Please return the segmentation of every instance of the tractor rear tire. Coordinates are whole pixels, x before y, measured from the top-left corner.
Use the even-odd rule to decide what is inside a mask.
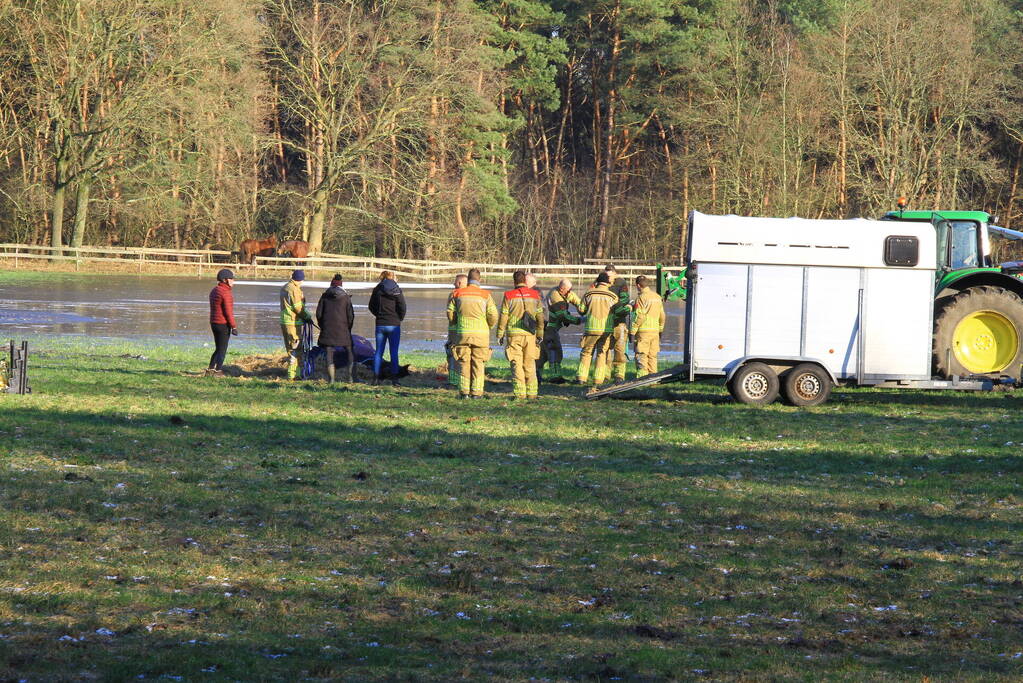
[[[980,376],[994,378],[1004,375],[1017,376],[1023,363],[1023,298],[1004,288],[993,286],[981,286],[968,289],[955,295],[937,312],[933,340],[933,357],[936,374],[946,379],[955,376]]]
[[[783,374],[782,385],[783,396],[788,404],[799,407],[806,407],[819,405],[823,403],[829,398],[832,387],[832,382],[830,377],[824,369],[815,363],[802,363]]]
[[[766,405],[774,401],[779,396],[780,381],[776,372],[768,365],[758,362],[746,363],[739,368],[728,382],[727,386],[730,394],[737,402],[753,405]]]

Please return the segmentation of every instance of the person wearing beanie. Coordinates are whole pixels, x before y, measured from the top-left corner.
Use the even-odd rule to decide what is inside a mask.
[[[303,270],[294,270],[290,280],[281,288],[279,297],[280,305],[280,322],[285,349],[289,356],[287,378],[293,380],[297,378],[302,353],[300,338],[300,326],[307,322],[313,322],[312,317],[306,308],[306,299],[301,287],[306,275]]]
[[[618,302],[618,295],[609,288],[610,278],[606,272],[602,272],[597,276],[595,286],[585,293],[582,301],[586,315],[577,376],[578,383],[586,385],[589,381],[589,371],[592,360],[594,366],[593,383],[597,385],[603,383],[607,369],[609,353],[611,346],[614,322],[612,311]]]
[[[215,350],[210,359],[209,365],[205,373],[207,376],[214,375],[224,375],[222,370],[231,334],[237,335],[237,327],[233,312],[233,289],[234,273],[228,269],[221,269],[217,275],[217,284],[211,291],[209,295],[210,313],[210,324],[214,340]]]
[[[326,354],[328,379],[330,384],[335,384],[335,351],[340,348],[345,350],[346,368],[343,378],[347,383],[355,380],[353,375],[355,358],[351,331],[354,323],[354,310],[350,295],[342,288],[343,282],[341,274],[335,274],[328,288],[320,298],[316,310],[316,319],[320,329],[318,344]]]
[[[374,381],[378,383],[383,379],[382,370],[384,346],[389,347],[391,385],[399,386],[398,376],[400,368],[398,354],[400,339],[400,326],[406,314],[406,304],[404,296],[391,271],[386,270],[381,273],[380,281],[373,291],[368,304],[369,311],[376,317],[375,335],[376,339],[376,348],[374,360]]]

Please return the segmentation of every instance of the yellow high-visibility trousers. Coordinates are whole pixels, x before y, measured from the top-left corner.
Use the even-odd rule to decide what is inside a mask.
[[[580,383],[589,383],[589,370],[592,359],[594,367],[593,383],[598,385],[603,383],[607,371],[608,359],[611,348],[611,333],[587,334],[582,337],[581,348],[577,377]]]
[[[627,364],[627,348],[629,332],[627,323],[619,323],[615,325],[613,333],[613,352],[612,371],[613,379],[621,381],[625,381]]]
[[[536,361],[539,357],[539,349],[536,337],[530,334],[517,334],[507,336],[505,353],[511,367],[512,374],[513,392],[517,398],[537,397],[538,393],[538,385]]]
[[[445,349],[447,361],[448,373],[448,382],[452,387],[459,387],[459,365],[454,356],[452,343],[449,337],[449,341],[445,345]]]
[[[642,377],[648,374],[652,374],[657,372],[660,333],[651,331],[647,332],[641,331],[635,335],[635,349],[637,372],[637,377]]]
[[[479,396],[484,395],[485,379],[485,366],[491,355],[489,340],[485,345],[478,343],[461,343],[453,347],[452,351],[458,366],[459,390],[461,394]]]
[[[288,379],[296,379],[298,374],[299,367],[302,361],[302,349],[300,339],[300,329],[298,325],[292,324],[281,324],[281,330],[285,348],[289,358],[289,364],[287,370],[287,375]]]

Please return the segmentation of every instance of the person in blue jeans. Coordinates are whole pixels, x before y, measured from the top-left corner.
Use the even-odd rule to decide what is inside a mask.
[[[390,376],[392,385],[399,386],[399,362],[400,326],[406,314],[406,304],[404,296],[391,271],[386,270],[381,273],[380,281],[371,294],[368,307],[376,319],[376,347],[374,361],[375,382],[379,383],[383,379],[382,370],[384,346],[389,346]]]

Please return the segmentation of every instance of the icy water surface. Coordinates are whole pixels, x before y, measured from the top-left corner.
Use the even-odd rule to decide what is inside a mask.
[[[81,277],[59,276],[44,284],[0,284],[0,340],[21,335],[45,336],[78,335],[200,346],[211,341],[208,319],[208,293],[216,282],[212,278],[109,275]],[[280,341],[278,290],[283,281],[240,281],[234,286],[235,314],[241,336],[232,340],[232,346],[241,341],[246,347],[272,349]],[[404,289],[409,311],[402,327],[402,348],[413,350],[441,350],[448,330],[444,309],[450,287],[445,285],[420,290],[425,285],[409,285]],[[354,333],[373,339],[374,317],[366,310],[372,283],[349,283],[356,314]],[[661,342],[663,355],[681,356],[682,306],[679,302],[667,304],[668,322]],[[313,310],[327,283],[306,283],[307,299]],[[563,344],[569,349],[578,349],[579,327],[561,331]],[[499,306],[500,291],[491,292]]]

